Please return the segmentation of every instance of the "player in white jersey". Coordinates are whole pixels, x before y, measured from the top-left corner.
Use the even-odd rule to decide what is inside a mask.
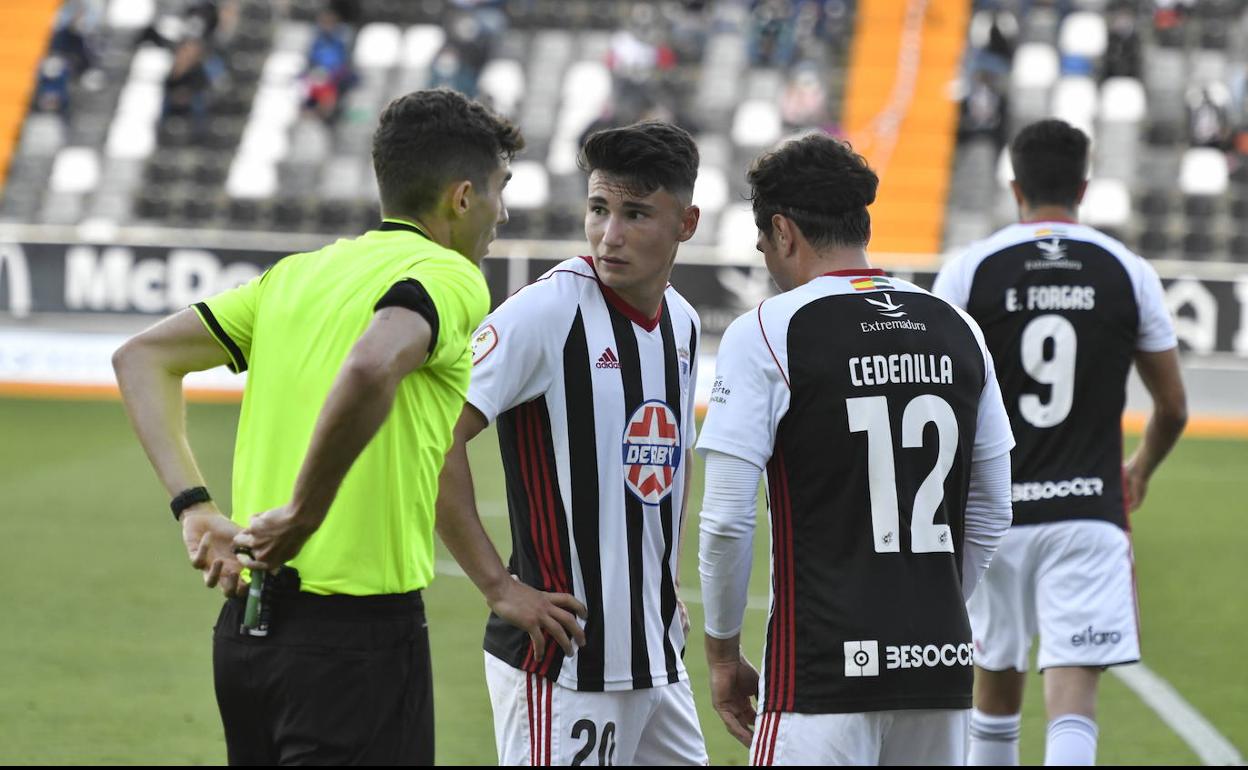
[[[975,708],[971,718],[971,764],[1018,764],[1018,739],[1023,691],[1032,637],[1040,635],[1038,666],[1044,674],[1048,728],[1045,764],[1094,764],[1097,739],[1095,712],[1099,676],[1105,667],[1139,660],[1139,634],[1127,513],[1142,502],[1149,478],[1183,430],[1186,409],[1173,329],[1157,274],[1149,264],[1115,240],[1075,221],[1086,184],[1088,138],[1062,121],[1047,120],[1025,127],[1010,146],[1021,222],[1007,227],[944,266],[933,291],[967,310],[980,325],[996,362],[1003,396],[1018,444],[1012,456],[1014,524],[969,608],[977,646]],[[1121,427],[1126,381],[1133,359],[1155,407],[1141,445],[1124,468]]]
[[[972,639],[965,604],[1009,524],[1009,453],[1013,442],[991,362],[978,328],[964,312],[919,288],[870,267],[865,250],[878,179],[862,157],[832,137],[812,134],[757,159],[749,174],[761,253],[781,293],[733,322],[721,342],[711,403],[697,447],[706,454],[706,489],[701,517],[701,570],[713,704],[731,733],[752,748],[754,765],[963,764],[972,679]],[[765,468],[772,530],[772,592],[757,723],[752,699],[760,678],[739,647],[750,570],[757,484]]]
[[[705,747],[683,661],[688,619],[677,597],[678,562],[690,467],[699,322],[694,309],[668,284],[679,244],[693,236],[700,216],[691,199],[699,158],[689,133],[669,124],[650,122],[594,133],[581,149],[581,167],[590,174],[585,228],[592,255],[566,260],[506,301],[484,321],[474,343],[474,376],[441,481],[437,528],[449,548],[487,598],[493,611],[485,633],[485,659],[500,764],[705,764]],[[491,422],[497,423],[511,518],[512,555],[505,569],[477,519],[465,445]],[[568,611],[567,594],[585,619],[583,631]]]

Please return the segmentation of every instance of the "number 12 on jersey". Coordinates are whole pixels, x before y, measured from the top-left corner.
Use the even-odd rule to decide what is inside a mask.
[[[944,482],[953,465],[958,441],[958,425],[952,407],[940,396],[926,394],[915,397],[905,407],[902,418],[902,448],[922,448],[924,429],[928,423],[936,423],[938,434],[938,454],[936,463],[917,491],[911,510],[911,551],[915,553],[954,552],[953,541],[949,525],[934,523],[935,514],[944,496]],[[900,552],[900,523],[895,456],[887,398],[883,396],[846,398],[849,431],[853,433],[866,432],[868,447],[868,481],[875,552],[880,553]]]

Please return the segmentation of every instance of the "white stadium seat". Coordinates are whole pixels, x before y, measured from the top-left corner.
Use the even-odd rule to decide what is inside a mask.
[[[55,157],[50,175],[49,188],[52,192],[78,194],[94,191],[100,179],[100,161],[97,151],[90,147],[65,147],[59,151]]]

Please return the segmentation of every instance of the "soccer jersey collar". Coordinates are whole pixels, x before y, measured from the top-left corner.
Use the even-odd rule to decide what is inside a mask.
[[[652,332],[658,325],[662,317],[663,303],[660,303],[659,309],[652,318],[648,318],[640,311],[631,305],[616,292],[602,282],[598,275],[592,258],[588,256],[580,256],[593,270],[595,279],[608,303],[631,321],[648,332]]]
[[[381,231],[407,231],[415,233],[429,240],[432,240],[429,235],[420,228],[413,224],[397,220],[385,219],[377,229]]]
[[[820,277],[828,276],[834,277],[871,276],[882,276],[887,275],[883,269],[875,268],[854,268],[850,269],[840,270],[823,273]]]

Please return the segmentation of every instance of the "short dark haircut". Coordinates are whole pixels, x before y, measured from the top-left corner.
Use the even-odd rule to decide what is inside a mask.
[[[688,132],[673,124],[657,121],[645,121],[622,127],[596,131],[585,140],[578,158],[578,166],[588,174],[596,170],[609,174],[623,184],[629,193],[644,197],[661,188],[677,196],[691,197],[696,180],[699,163],[699,153],[695,142]]]
[[[484,187],[490,174],[524,147],[524,139],[516,126],[478,103],[448,89],[434,89],[413,92],[394,99],[384,110],[373,138],[372,155],[383,210],[387,215],[425,213],[434,206],[445,185],[456,180],[470,180],[475,186]]]
[[[1058,205],[1072,208],[1077,204],[1080,188],[1086,178],[1088,168],[1089,138],[1084,132],[1061,120],[1047,119],[1027,125],[1016,135],[1010,147],[1010,155],[1015,179],[1018,183],[1023,197],[1029,205]]]
[[[756,159],[747,173],[756,226],[769,239],[773,236],[772,216],[781,214],[794,222],[811,245],[819,248],[841,246],[852,247],[865,246],[870,238],[870,218],[866,207],[875,201],[879,178],[862,156],[853,151],[849,144],[824,134],[811,134],[788,142]]]

